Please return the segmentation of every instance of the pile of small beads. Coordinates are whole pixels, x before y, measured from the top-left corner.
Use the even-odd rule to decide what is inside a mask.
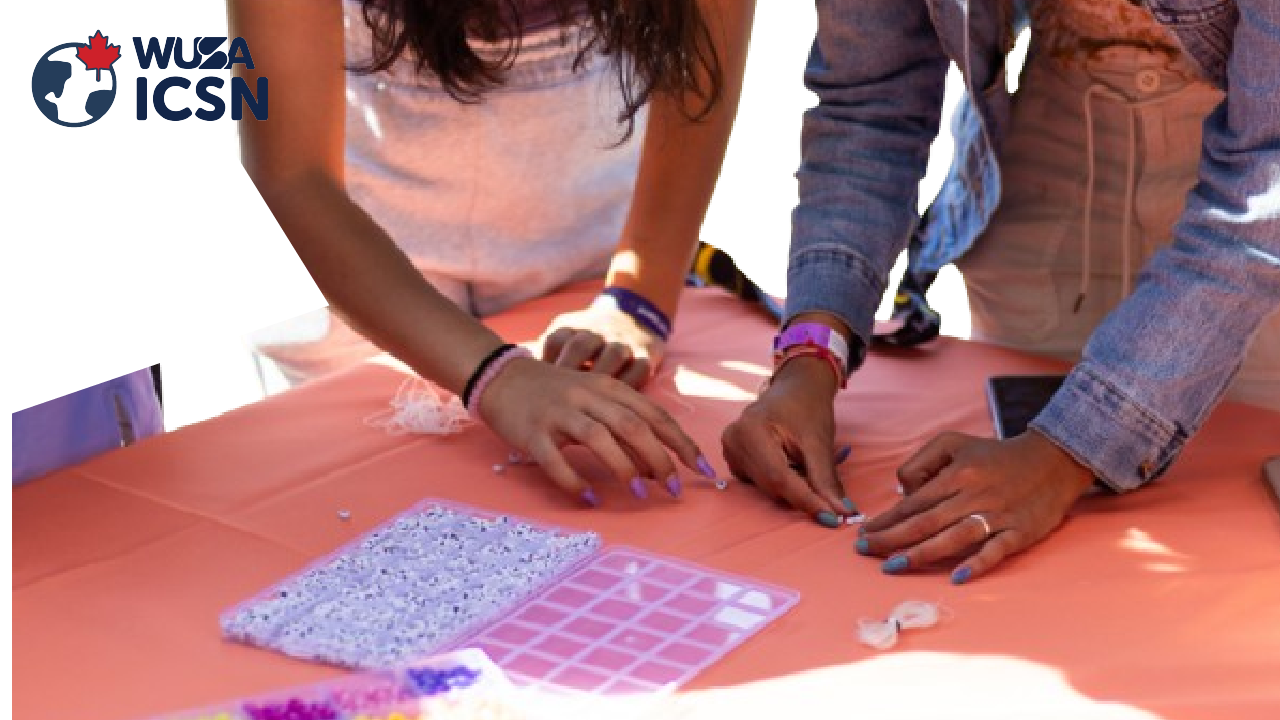
[[[230,610],[222,619],[223,631],[229,638],[277,650],[292,656],[350,667],[369,669],[392,667],[433,653],[506,612],[600,548],[600,537],[592,533],[573,534],[537,527],[502,516],[489,518],[429,503],[394,519],[314,566],[282,582],[259,597]]]
[[[519,699],[509,678],[479,650],[463,650],[424,660],[404,669],[352,674],[307,686],[300,686],[164,716],[155,720],[387,720],[446,720],[450,718],[476,720],[528,719],[529,715],[518,708]]]

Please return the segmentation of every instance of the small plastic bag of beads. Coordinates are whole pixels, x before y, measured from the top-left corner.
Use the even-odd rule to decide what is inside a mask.
[[[575,533],[535,525],[504,516],[487,516],[471,510],[429,501],[393,519],[249,601],[230,609],[221,620],[226,637],[300,658],[360,669],[390,668],[443,650],[520,604],[596,553],[602,543],[595,533]]]
[[[218,705],[162,716],[151,720],[334,720],[341,718],[397,718],[401,720],[474,720],[481,718],[496,720],[529,720],[531,716],[522,706],[526,704],[505,674],[479,649],[466,649],[419,661],[397,670],[362,673],[319,684],[291,688],[257,696],[229,701]]]

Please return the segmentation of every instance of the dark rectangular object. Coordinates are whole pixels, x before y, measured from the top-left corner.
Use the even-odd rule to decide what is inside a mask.
[[[1263,478],[1269,488],[1273,500],[1276,504],[1278,510],[1280,510],[1280,456],[1276,456],[1265,462],[1263,468]]]
[[[1010,439],[1025,432],[1030,422],[1040,413],[1064,382],[1066,375],[1029,375],[1025,376],[997,376],[989,378],[987,387],[989,404],[995,427],[997,439]]]

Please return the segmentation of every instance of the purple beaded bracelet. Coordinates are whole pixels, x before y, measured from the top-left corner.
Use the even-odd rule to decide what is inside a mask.
[[[470,393],[464,398],[464,404],[468,409],[470,415],[476,422],[483,422],[480,412],[480,406],[483,395],[491,383],[511,361],[523,358],[533,358],[532,352],[526,348],[518,346],[510,346],[490,361],[481,373]]]

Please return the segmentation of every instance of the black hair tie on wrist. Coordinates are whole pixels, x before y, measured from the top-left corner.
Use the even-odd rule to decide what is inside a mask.
[[[477,384],[487,368],[499,358],[517,346],[508,343],[502,345],[494,350],[481,361],[473,372],[465,385],[463,393],[461,397],[464,407],[470,409],[472,399],[471,396]]]

